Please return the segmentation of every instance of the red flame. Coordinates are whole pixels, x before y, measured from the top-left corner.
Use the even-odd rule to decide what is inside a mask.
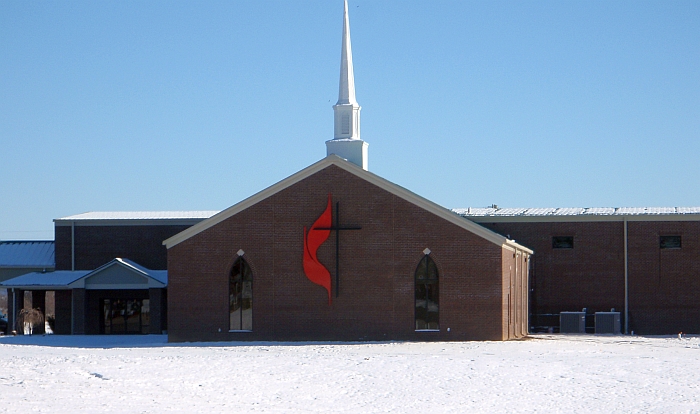
[[[329,304],[331,303],[331,278],[330,273],[326,267],[320,263],[317,257],[317,250],[328,238],[330,234],[330,228],[332,224],[332,209],[331,196],[329,193],[327,207],[318,219],[314,223],[307,234],[306,227],[304,227],[304,252],[303,265],[305,274],[310,281],[323,287],[327,290],[328,294]],[[317,230],[320,228],[324,230]]]

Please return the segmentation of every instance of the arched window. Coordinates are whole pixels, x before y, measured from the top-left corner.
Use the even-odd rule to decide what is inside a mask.
[[[419,263],[415,273],[415,316],[416,330],[439,330],[439,295],[438,272],[437,266],[430,256],[426,254]]]
[[[234,264],[230,273],[229,286],[230,331],[248,331],[252,330],[252,272],[247,262],[240,256]]]

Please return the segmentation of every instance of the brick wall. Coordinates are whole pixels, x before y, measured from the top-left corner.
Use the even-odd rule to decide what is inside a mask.
[[[168,327],[170,341],[203,340],[377,340],[396,339],[419,340],[500,340],[508,337],[503,330],[503,285],[504,272],[502,248],[415,206],[335,166],[331,166],[171,248],[168,253],[169,284],[168,295]],[[333,193],[333,203],[340,201],[341,225],[360,225],[362,230],[342,232],[340,236],[340,295],[329,306],[326,290],[310,282],[302,272],[303,228],[311,226],[325,208],[328,193]],[[415,332],[414,273],[425,248],[429,248],[440,273],[440,332]],[[228,332],[228,275],[240,248],[253,271],[253,333]],[[335,232],[318,251],[319,260],[335,275]]]
[[[149,269],[156,270],[163,270],[167,268],[167,249],[161,244],[164,240],[186,229],[190,225],[114,226],[81,226],[75,226],[75,270],[93,270],[117,257],[129,259]],[[55,253],[56,261],[56,270],[71,270],[71,226],[55,226],[56,249]]]
[[[585,307],[589,312],[617,310],[624,317],[624,223],[620,221],[597,222],[545,222],[479,223],[486,227],[512,238],[535,251],[531,265],[531,283],[534,290],[530,297],[531,326],[558,325],[558,318],[542,316],[563,311],[579,311]],[[671,334],[679,332],[700,333],[700,223],[689,221],[628,221],[629,330],[641,334]],[[682,235],[682,249],[659,249],[659,235]],[[554,249],[551,241],[553,236],[574,236],[574,249]]]
[[[579,311],[585,307],[589,312],[608,311],[612,308],[622,312],[624,308],[624,231],[622,222],[560,222],[538,223],[479,223],[486,227],[514,239],[518,242],[534,250],[530,273],[530,281],[534,290],[531,296],[530,310],[533,315],[557,314],[563,311]],[[574,249],[554,249],[552,245],[553,236],[574,236]],[[535,326],[552,324],[553,319],[558,325],[558,318],[531,318],[531,325]]]
[[[700,333],[700,222],[628,222],[629,250],[629,271],[630,329],[641,334],[672,334],[680,332],[693,333]],[[659,238],[663,235],[681,235],[682,246],[680,249],[659,249]]]

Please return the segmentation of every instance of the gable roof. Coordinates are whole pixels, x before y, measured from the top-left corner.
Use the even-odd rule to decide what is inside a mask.
[[[519,250],[532,254],[531,250],[503,236],[477,224],[406,189],[374,174],[336,155],[332,154],[325,158],[265,189],[217,214],[167,239],[163,243],[168,249],[216,225],[242,211],[311,176],[332,165],[336,166],[384,190],[479,236],[497,245],[513,250]]]
[[[52,241],[0,241],[0,268],[21,268],[25,267],[32,268],[55,268],[55,243]]]
[[[43,288],[64,289],[85,288],[85,281],[89,278],[96,275],[113,266],[121,266],[149,280],[148,286],[158,288],[167,286],[167,270],[154,270],[148,269],[128,259],[116,258],[94,270],[73,271],[33,272],[18,276],[0,283],[2,287],[33,289]]]

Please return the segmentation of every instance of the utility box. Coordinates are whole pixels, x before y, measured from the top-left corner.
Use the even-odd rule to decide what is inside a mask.
[[[621,329],[620,318],[620,312],[595,312],[595,334],[620,334]]]
[[[585,312],[560,312],[560,333],[585,333]]]

